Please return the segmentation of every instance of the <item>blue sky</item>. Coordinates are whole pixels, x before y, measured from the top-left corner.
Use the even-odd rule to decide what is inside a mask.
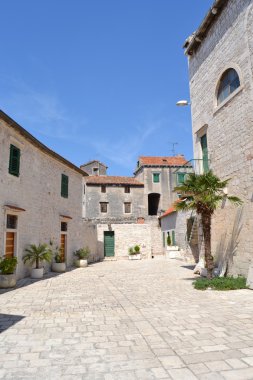
[[[191,119],[189,107],[179,108],[175,106],[176,100],[189,98],[187,60],[183,53],[182,45],[184,41],[199,25],[213,1],[206,0],[97,0],[8,0],[1,3],[1,15],[0,108],[46,145],[79,166],[83,163],[92,159],[99,159],[109,166],[108,175],[132,175],[137,159],[139,155],[172,155],[172,142],[177,142],[176,153],[183,153],[188,159],[192,159]]]

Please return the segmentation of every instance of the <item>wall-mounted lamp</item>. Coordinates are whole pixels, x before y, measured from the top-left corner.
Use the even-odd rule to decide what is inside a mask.
[[[192,104],[188,101],[186,100],[185,100],[181,100],[177,102],[176,105],[179,106],[187,106]]]

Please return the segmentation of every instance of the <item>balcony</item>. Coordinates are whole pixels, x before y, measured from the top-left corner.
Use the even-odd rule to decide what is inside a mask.
[[[175,179],[176,186],[180,186],[184,181],[187,174],[194,173],[198,175],[205,173],[210,169],[210,160],[208,159],[191,159],[184,165],[175,170],[173,174],[174,174],[176,178]]]

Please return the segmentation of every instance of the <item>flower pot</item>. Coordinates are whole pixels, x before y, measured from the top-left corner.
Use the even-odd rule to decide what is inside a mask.
[[[139,253],[140,254],[135,254],[129,255],[129,260],[141,260],[141,254]]]
[[[16,286],[16,275],[14,274],[1,274],[0,277],[0,288],[11,288]]]
[[[62,273],[66,271],[66,264],[64,261],[63,263],[59,263],[53,262],[52,265],[52,270],[53,272]]]
[[[75,260],[75,263],[76,267],[81,268],[87,267],[88,266],[88,262],[87,259],[79,259],[81,260],[77,259],[79,260]]]
[[[35,279],[39,279],[43,278],[44,270],[44,268],[33,268],[31,271],[31,278]]]

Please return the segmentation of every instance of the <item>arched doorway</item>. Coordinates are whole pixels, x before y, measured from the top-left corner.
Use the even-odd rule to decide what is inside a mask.
[[[160,198],[160,194],[156,193],[150,193],[148,196],[148,213],[150,216],[155,215],[157,215],[159,206]]]

